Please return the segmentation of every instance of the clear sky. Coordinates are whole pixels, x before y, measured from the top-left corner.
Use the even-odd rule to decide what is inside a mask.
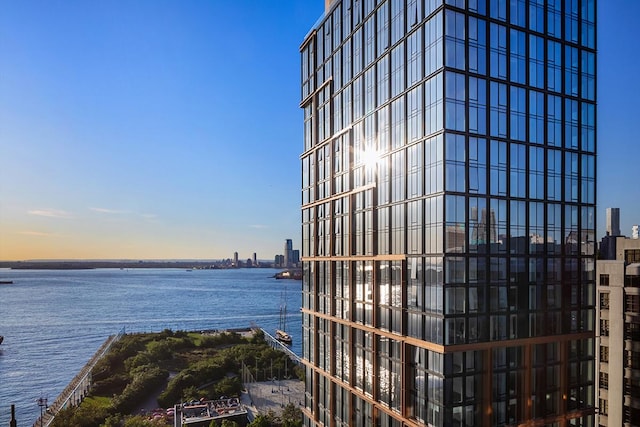
[[[300,245],[300,154],[302,150],[298,46],[323,11],[324,0],[244,0],[18,1],[0,0],[0,259],[100,258],[133,259],[183,258],[215,259],[231,257],[236,250],[242,260],[256,252],[264,260],[282,252],[285,238],[294,238],[294,248]],[[600,0],[598,38],[598,237],[604,233],[605,207],[621,207],[621,230],[628,235],[632,224],[640,223],[639,138],[636,128],[640,111],[640,28],[635,21],[640,14],[640,0]]]

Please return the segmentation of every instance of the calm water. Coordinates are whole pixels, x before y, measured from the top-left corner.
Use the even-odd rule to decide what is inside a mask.
[[[91,357],[106,338],[124,328],[128,332],[156,332],[168,328],[174,330],[225,329],[251,326],[252,321],[271,333],[278,327],[280,308],[285,294],[287,302],[288,328],[293,338],[293,352],[301,353],[300,281],[272,279],[277,269],[197,270],[190,272],[175,269],[131,270],[107,269],[72,271],[27,271],[0,269],[0,280],[14,280],[13,285],[0,285],[0,334],[6,338],[0,348],[0,426],[9,425],[11,403],[15,404],[18,426],[31,426],[40,414],[36,401],[41,396],[52,402]]]

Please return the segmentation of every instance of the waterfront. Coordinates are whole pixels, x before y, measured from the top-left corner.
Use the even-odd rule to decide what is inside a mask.
[[[272,279],[277,270],[268,269],[208,270],[187,271],[174,269],[132,270],[107,269],[70,271],[0,270],[0,280],[12,280],[14,284],[0,287],[0,334],[6,337],[0,349],[0,425],[8,425],[10,404],[15,404],[19,426],[31,425],[39,416],[38,397],[47,397],[51,403],[94,353],[107,337],[125,328],[127,332],[156,332],[166,328],[178,330],[224,329],[249,326],[253,322],[271,332],[278,326],[281,298],[286,288],[288,315],[288,329],[293,337],[293,350],[299,355],[301,346],[300,281]]]

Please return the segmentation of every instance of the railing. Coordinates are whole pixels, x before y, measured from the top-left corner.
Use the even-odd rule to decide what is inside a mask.
[[[92,381],[91,372],[96,363],[110,350],[111,346],[119,340],[124,334],[124,328],[118,334],[110,337],[104,342],[89,361],[59,395],[52,405],[48,406],[46,410],[38,420],[34,423],[33,427],[44,426],[49,426],[54,419],[57,412],[69,406],[75,406],[79,404],[89,391]]]
[[[262,328],[259,329],[263,332],[265,341],[271,345],[271,347],[277,349],[286,353],[290,358],[293,361],[298,365],[302,364],[300,357],[293,352],[293,351],[270,334]]]

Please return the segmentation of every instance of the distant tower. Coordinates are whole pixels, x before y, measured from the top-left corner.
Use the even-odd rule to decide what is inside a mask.
[[[291,267],[291,265],[293,261],[293,251],[292,240],[290,239],[286,239],[284,249],[284,267],[286,268]]]
[[[238,252],[234,252],[234,266],[238,267]]]
[[[621,236],[620,227],[620,212],[619,208],[606,208],[606,231],[608,235],[613,236]]]
[[[253,256],[253,265],[254,267],[258,265],[257,260],[257,255],[254,251]]]
[[[640,232],[639,225],[633,225],[632,228],[632,239],[639,239],[640,237]]]

